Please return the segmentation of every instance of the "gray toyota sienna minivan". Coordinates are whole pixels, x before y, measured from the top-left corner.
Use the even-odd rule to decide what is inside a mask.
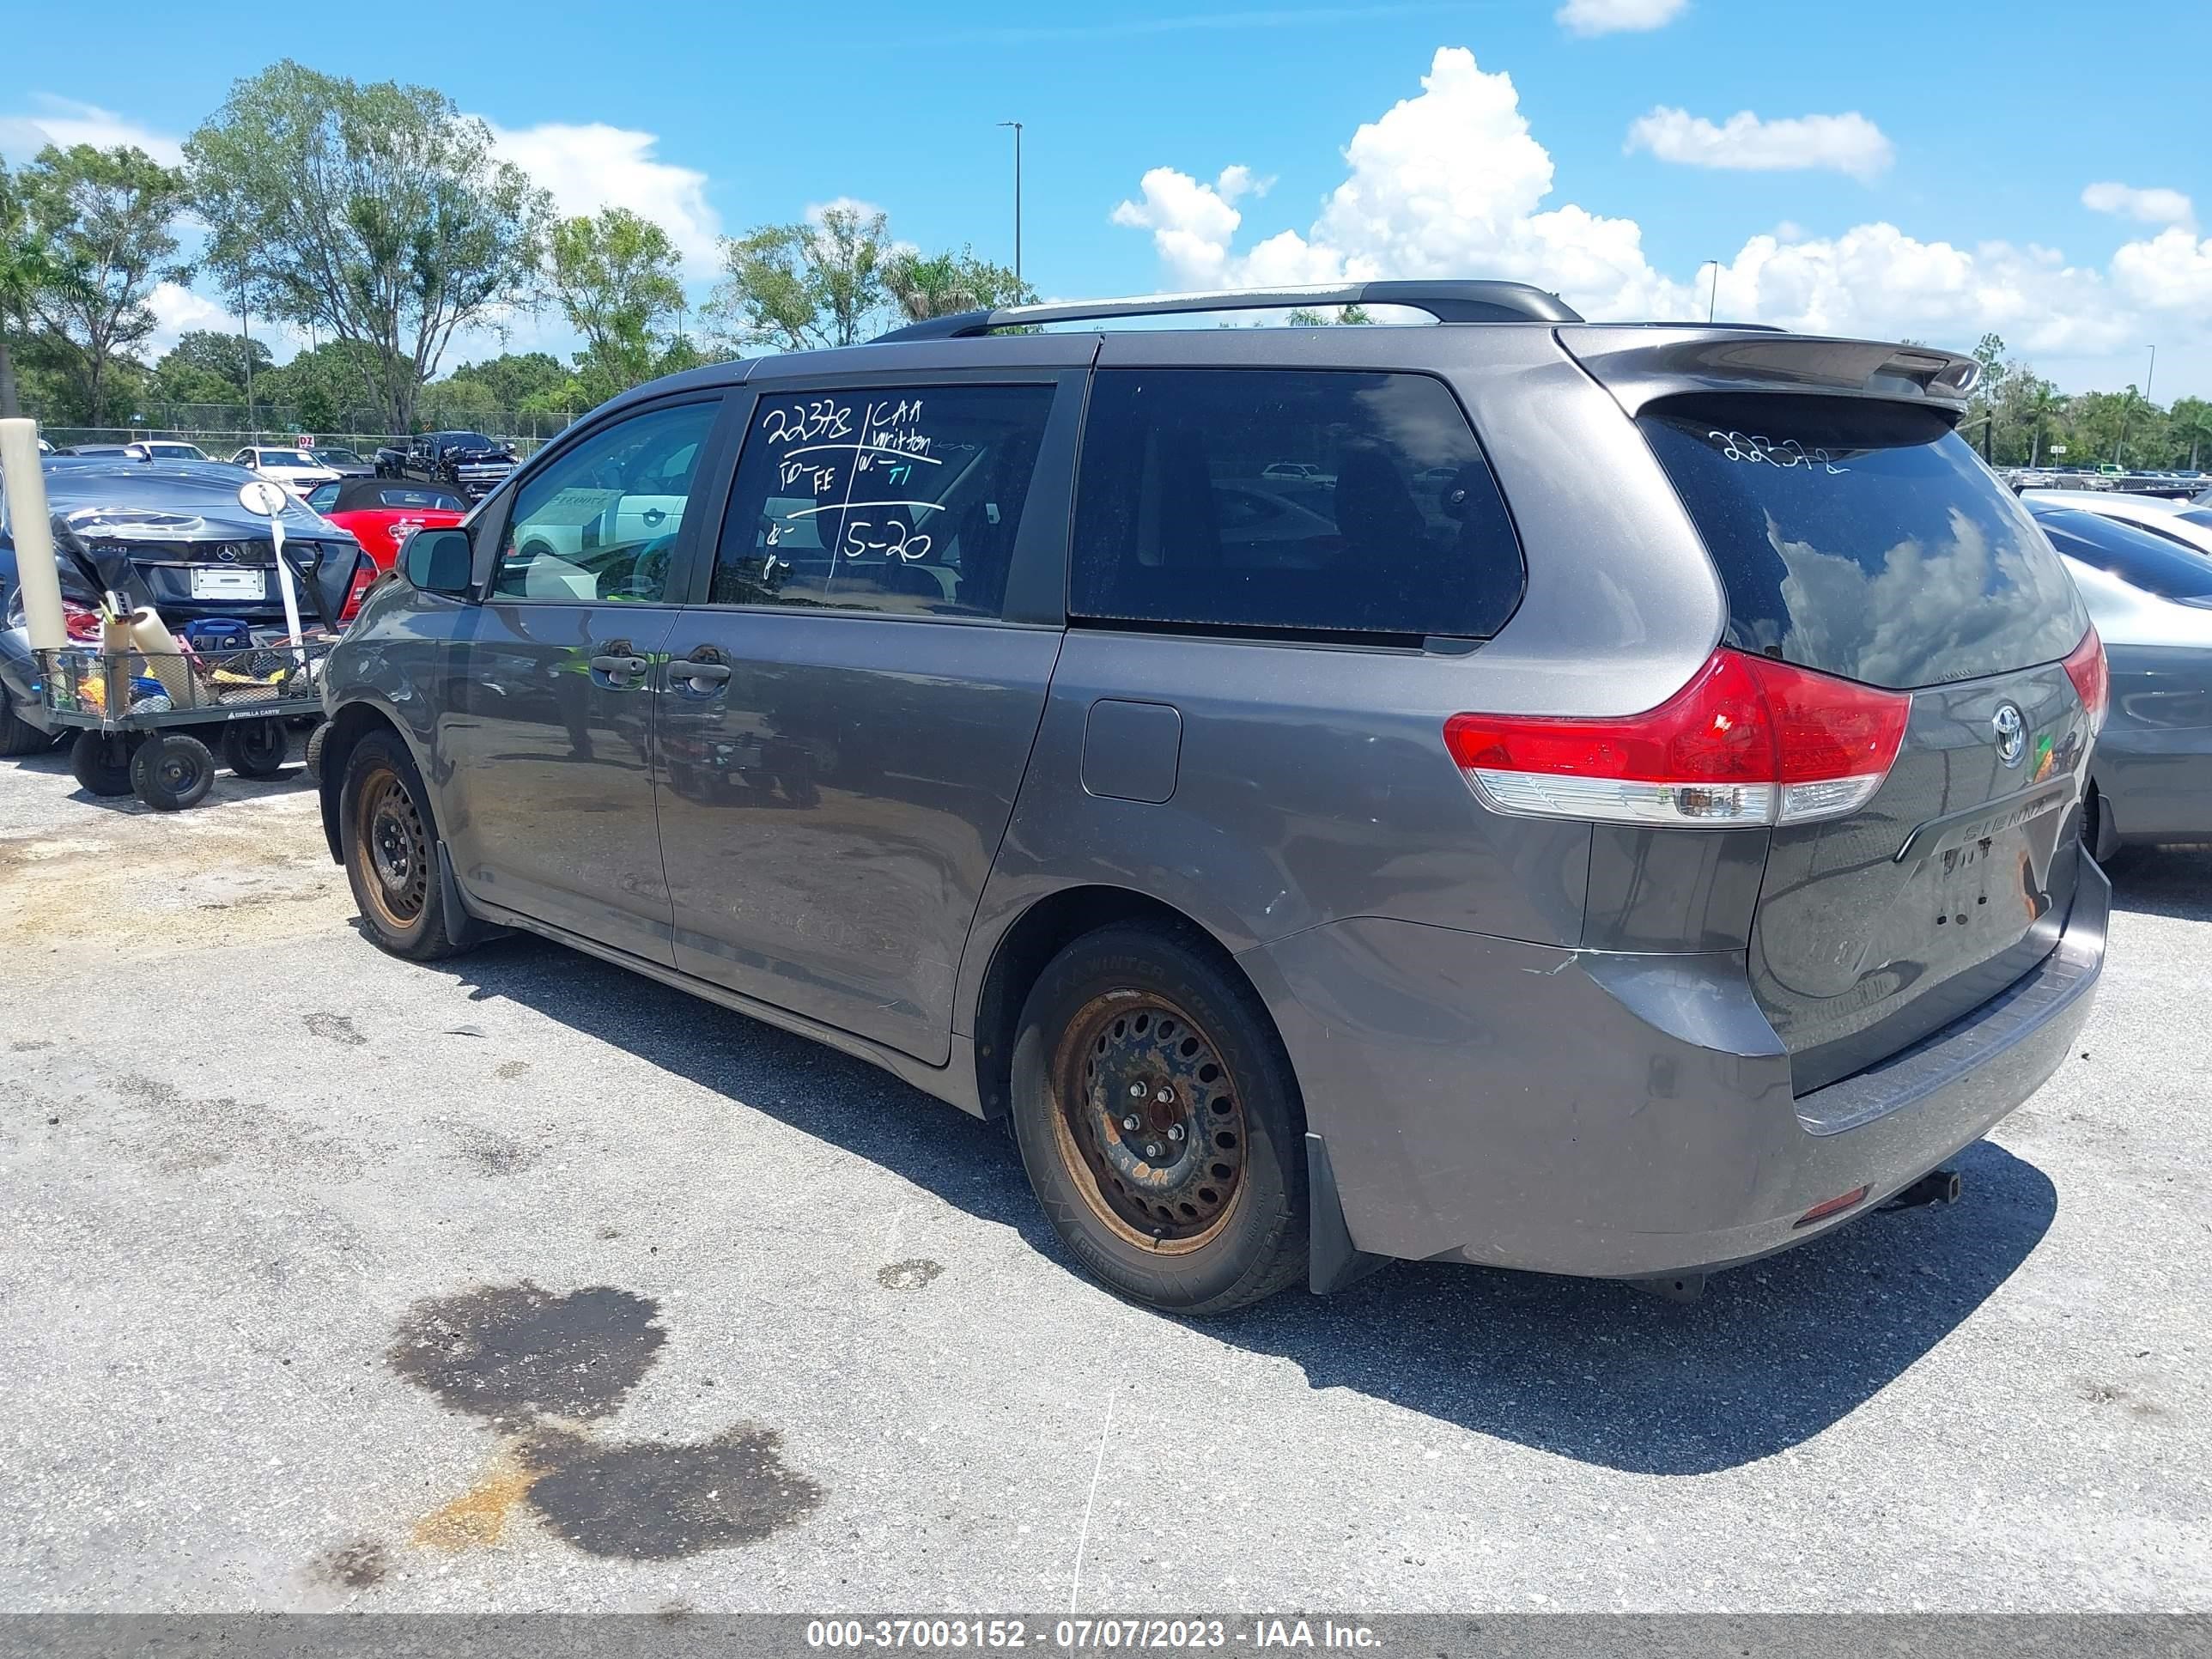
[[[1551,295],[1512,283],[1441,282],[1038,307],[938,319],[859,347],[726,363],[640,387],[567,430],[454,530],[419,532],[329,661],[319,762],[325,825],[373,940],[404,957],[438,958],[507,927],[538,933],[870,1060],[971,1114],[1009,1119],[1030,1182],[1070,1252],[1119,1293],[1184,1314],[1227,1310],[1302,1279],[1327,1291],[1380,1258],[1443,1259],[1684,1287],[1907,1195],[2050,1075],[2090,1012],[2110,889],[2078,847],[2083,783],[2106,694],[2101,647],[2053,550],[1955,432],[1976,365],[1930,349],[1708,326],[1586,325]],[[1123,316],[1351,302],[1425,310],[1436,326],[1080,329]]]

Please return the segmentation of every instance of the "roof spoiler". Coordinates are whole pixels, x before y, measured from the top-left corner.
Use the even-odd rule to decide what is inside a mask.
[[[1350,305],[1390,305],[1423,311],[1445,325],[1524,322],[1575,324],[1583,319],[1556,295],[1525,283],[1483,280],[1382,281],[1324,286],[1218,291],[1047,303],[967,311],[914,323],[877,336],[875,343],[976,337],[1002,329],[1048,324],[1230,311]]]
[[[1922,404],[1955,416],[1964,411],[1979,376],[1981,366],[1970,357],[1917,345],[1787,334],[1730,332],[1717,338],[1711,330],[1684,325],[1659,338],[1648,328],[1598,326],[1560,334],[1565,349],[1634,416],[1656,399],[1699,392],[1812,394]]]

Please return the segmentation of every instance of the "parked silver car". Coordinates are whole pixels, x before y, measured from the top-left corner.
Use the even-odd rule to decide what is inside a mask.
[[[2098,857],[2106,859],[2125,844],[2212,842],[2212,559],[2123,520],[2050,501],[2029,501],[2037,521],[2068,564],[2105,643],[2111,674],[2111,713],[2094,755],[2084,832]]]
[[[1443,1259],[1693,1286],[1704,1271],[1794,1245],[1882,1205],[1954,1191],[1938,1168],[2034,1090],[2071,1048],[2100,970],[2108,886],[2080,848],[2079,808],[2104,703],[2104,658],[2073,583],[2022,507],[1955,434],[1976,366],[1929,349],[1706,326],[1588,326],[1553,296],[1509,283],[1415,283],[978,312],[909,327],[867,346],[722,364],[641,387],[566,430],[456,529],[418,532],[328,664],[323,818],[372,940],[401,957],[438,958],[504,927],[535,931],[868,1060],[972,1114],[1010,1119],[1031,1185],[1073,1255],[1122,1295],[1191,1314],[1228,1309],[1298,1280],[1328,1290],[1380,1258]],[[1000,331],[1158,313],[1355,303],[1427,309],[1437,327]],[[1280,513],[1250,495],[1289,456],[1334,477]]]

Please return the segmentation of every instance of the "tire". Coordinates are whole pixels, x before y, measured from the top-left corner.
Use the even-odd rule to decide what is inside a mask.
[[[374,943],[390,954],[419,963],[443,959],[463,949],[453,938],[439,869],[439,836],[422,781],[402,741],[390,731],[374,731],[362,737],[349,751],[339,796],[339,835],[348,878],[367,933]]]
[[[54,739],[50,734],[19,717],[7,703],[4,692],[0,692],[0,757],[14,757],[40,753],[50,746]]]
[[[194,806],[205,799],[212,787],[216,769],[215,757],[204,742],[185,732],[173,731],[152,734],[137,746],[130,763],[130,779],[135,793],[146,805],[156,811],[174,811]]]
[[[321,781],[321,768],[323,750],[329,729],[329,722],[325,720],[317,722],[309,732],[304,745],[303,758],[308,780],[319,787]]]
[[[143,740],[81,728],[71,745],[70,767],[73,778],[91,795],[109,798],[124,796],[133,793],[131,765],[134,752]]]
[[[1192,1316],[1219,1313],[1259,1300],[1301,1279],[1307,1269],[1308,1210],[1303,1103],[1287,1057],[1260,1000],[1201,935],[1139,924],[1115,924],[1071,942],[1042,970],[1024,1007],[1013,1056],[1012,1126],[1030,1184],[1060,1237],[1086,1269],[1119,1295],[1164,1311]]]
[[[235,721],[223,727],[221,742],[224,764],[239,778],[270,779],[281,775],[289,757],[289,733],[281,720]]]

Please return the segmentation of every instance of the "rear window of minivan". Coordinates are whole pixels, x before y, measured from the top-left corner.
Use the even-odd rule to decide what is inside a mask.
[[[1443,382],[1420,374],[1316,370],[1124,368],[1097,373],[1085,419],[1068,612],[1074,618],[1217,632],[1369,638],[1488,637],[1510,617],[1522,591],[1522,560],[1509,516],[1464,412]]]
[[[1729,644],[1872,684],[1905,689],[1966,679],[2063,659],[2081,638],[2088,621],[2063,566],[2024,510],[1936,410],[1868,400],[1765,395],[1668,400],[1646,410],[1639,423],[1717,566],[1728,594]]]

